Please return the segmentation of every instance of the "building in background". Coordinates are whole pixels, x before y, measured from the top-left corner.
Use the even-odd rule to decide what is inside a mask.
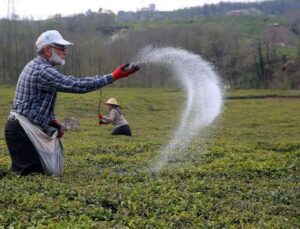
[[[153,3],[152,3],[147,6],[149,7],[143,7],[138,11],[141,11],[152,12],[156,10],[156,5]]]

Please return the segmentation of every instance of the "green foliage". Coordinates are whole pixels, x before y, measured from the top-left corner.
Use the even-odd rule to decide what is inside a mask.
[[[184,158],[179,156],[180,161],[174,160],[159,173],[152,173],[149,169],[163,145],[167,143],[179,120],[179,113],[184,103],[184,95],[181,91],[165,89],[128,89],[106,88],[102,91],[102,102],[113,96],[117,98],[133,130],[133,138],[110,136],[111,126],[97,126],[98,91],[84,95],[59,94],[56,112],[60,118],[71,117],[79,118],[81,125],[77,129],[67,132],[64,137],[65,159],[65,170],[63,175],[58,177],[52,176],[32,175],[25,177],[18,177],[9,171],[10,161],[2,130],[0,137],[0,228],[22,228],[32,227],[41,228],[298,228],[300,224],[299,218],[300,130],[300,112],[298,99],[280,98],[225,100],[223,112],[215,124],[208,130],[211,134],[202,134],[195,138],[186,150]],[[0,87],[0,125],[4,127],[13,96],[13,87]],[[300,95],[299,91],[239,90],[227,92],[227,96],[254,96],[278,94],[283,96]],[[101,112],[106,113],[106,107],[102,104]]]
[[[298,89],[300,85],[298,78],[299,72],[298,68],[300,23],[298,13],[300,6],[299,0],[285,0],[283,1],[269,1],[242,3],[232,3],[206,4],[202,7],[192,7],[168,12],[156,11],[120,12],[117,16],[113,12],[100,9],[96,13],[89,10],[85,13],[64,17],[59,14],[42,21],[37,21],[25,19],[21,20],[0,19],[0,30],[2,34],[0,38],[0,83],[14,85],[24,65],[35,56],[34,42],[41,32],[50,29],[58,29],[66,39],[70,40],[75,44],[69,50],[65,65],[59,70],[64,74],[78,77],[109,73],[117,66],[123,63],[130,62],[140,49],[149,45],[179,47],[200,55],[213,64],[215,68],[226,83],[235,88],[265,88]],[[169,72],[157,67],[142,68],[139,79],[113,84],[118,87],[173,87],[174,84]],[[289,66],[285,72],[281,71],[289,59],[295,62],[294,66]],[[235,16],[227,14],[234,10],[242,10],[242,15]]]

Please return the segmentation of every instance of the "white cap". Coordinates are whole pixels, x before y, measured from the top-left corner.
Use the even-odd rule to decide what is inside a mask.
[[[66,46],[72,45],[74,44],[70,42],[65,40],[58,31],[54,30],[49,30],[41,34],[38,38],[36,42],[36,45],[37,49],[40,49],[45,46],[54,43],[59,45]]]

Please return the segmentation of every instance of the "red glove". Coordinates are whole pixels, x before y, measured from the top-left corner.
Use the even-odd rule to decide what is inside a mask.
[[[64,129],[63,127],[58,120],[53,120],[49,122],[48,125],[54,127],[58,130],[58,138],[62,138],[62,137],[64,134]]]
[[[129,63],[125,64],[124,64],[116,68],[112,73],[112,75],[115,80],[125,77],[127,77],[140,69],[140,67],[136,65],[129,65]]]
[[[106,124],[102,121],[100,120],[105,116],[101,114],[98,114],[99,122],[98,124],[101,125],[102,124]]]

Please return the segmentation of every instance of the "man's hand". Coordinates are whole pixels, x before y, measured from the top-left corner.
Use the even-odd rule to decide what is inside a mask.
[[[128,77],[130,75],[134,73],[140,69],[140,67],[136,65],[131,65],[128,63],[126,64],[124,64],[116,68],[112,73],[113,78],[116,80],[124,77]]]
[[[63,127],[58,120],[53,120],[49,122],[48,125],[53,127],[57,129],[58,131],[58,138],[62,138],[62,137],[64,134],[64,129]]]

